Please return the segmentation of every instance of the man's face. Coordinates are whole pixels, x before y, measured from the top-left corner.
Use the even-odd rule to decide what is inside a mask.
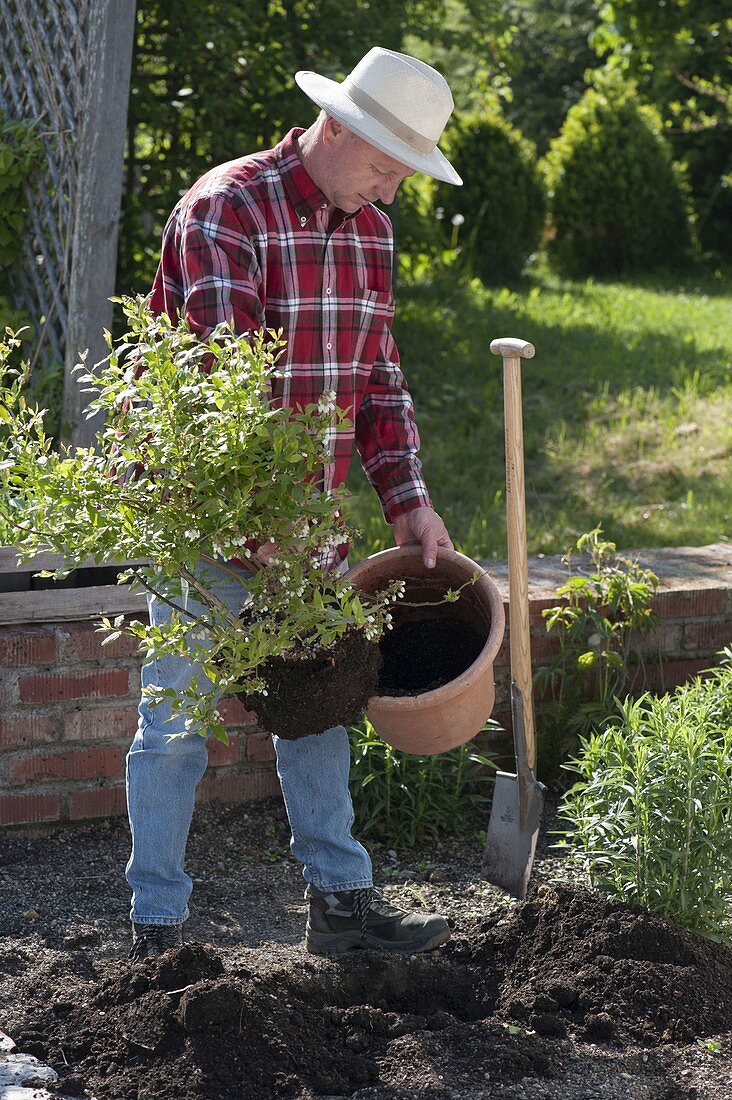
[[[413,174],[412,169],[378,150],[339,123],[329,119],[326,124],[330,131],[329,138],[331,154],[328,177],[321,186],[328,200],[347,213],[353,213],[365,204],[379,200],[387,205],[393,201],[397,190],[403,179]]]

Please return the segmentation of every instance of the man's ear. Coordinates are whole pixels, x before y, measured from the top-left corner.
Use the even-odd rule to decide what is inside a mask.
[[[324,140],[327,145],[332,145],[342,139],[343,134],[346,132],[346,127],[338,120],[331,116],[327,116],[323,128],[323,136]]]

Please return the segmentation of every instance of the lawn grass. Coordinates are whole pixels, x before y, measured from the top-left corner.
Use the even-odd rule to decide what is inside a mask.
[[[425,475],[436,509],[442,514],[457,548],[475,557],[506,557],[502,377],[500,361],[489,353],[491,339],[513,335],[535,343],[536,358],[522,363],[529,553],[561,553],[583,532],[599,524],[619,548],[705,544],[731,535],[732,500],[732,288],[722,272],[683,272],[670,277],[620,282],[572,282],[558,278],[540,260],[517,287],[491,288],[444,273],[399,288],[394,331],[416,409]],[[351,516],[362,532],[353,550],[356,558],[394,544],[375,495],[355,460],[348,483],[353,493]]]

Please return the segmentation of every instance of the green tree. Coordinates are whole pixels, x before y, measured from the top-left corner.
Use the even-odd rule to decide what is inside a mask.
[[[647,270],[680,263],[689,252],[690,234],[682,177],[672,161],[657,112],[640,103],[632,85],[626,86],[614,78],[604,78],[599,88],[590,88],[568,114],[559,136],[553,141],[545,161],[550,197],[551,236],[548,249],[559,270],[572,277],[619,274],[640,270]]]
[[[504,0],[503,11],[510,20],[512,31],[512,48],[508,51],[507,64],[510,74],[510,96],[505,107],[506,116],[522,133],[536,144],[538,152],[543,156],[550,141],[559,131],[566,113],[585,91],[585,72],[597,63],[590,39],[599,22],[598,0]]]
[[[447,229],[452,225],[455,242],[460,241],[462,262],[471,273],[487,283],[499,283],[519,275],[531,253],[538,247],[545,214],[545,186],[537,165],[535,148],[505,120],[500,112],[495,110],[473,115],[456,115],[450,126],[448,150],[464,182],[460,189],[443,185],[437,188],[438,204],[444,207]]]
[[[505,0],[445,0],[444,15],[436,34],[428,25],[414,25],[405,39],[404,48],[438,69],[449,82],[458,111],[472,113],[505,104],[510,94],[509,87],[513,56],[511,46],[514,33],[509,15],[505,9]]]
[[[660,109],[675,158],[686,161],[697,215],[697,229],[703,246],[724,254],[732,248],[732,159],[730,136],[732,125],[732,92],[729,79],[729,59],[732,48],[732,17],[724,17],[718,0],[663,0],[612,0],[601,7],[601,22],[592,44],[607,67],[635,80],[642,97]]]
[[[122,291],[146,291],[155,272],[162,230],[170,210],[195,179],[213,165],[271,146],[294,125],[309,125],[317,110],[295,85],[294,74],[298,69],[311,69],[340,80],[373,44],[399,50],[406,28],[419,25],[428,36],[442,13],[444,0],[354,0],[348,6],[336,0],[270,0],[256,5],[243,0],[142,0],[138,7],[129,114],[123,227],[121,232],[119,286]]]

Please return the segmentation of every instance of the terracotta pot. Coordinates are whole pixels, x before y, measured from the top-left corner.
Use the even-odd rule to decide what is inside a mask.
[[[400,600],[392,607],[394,629],[401,624],[446,616],[463,621],[485,638],[483,649],[473,663],[461,674],[441,687],[411,696],[378,695],[370,698],[366,713],[380,737],[395,748],[416,754],[429,754],[445,752],[470,740],[481,730],[492,711],[495,695],[493,664],[503,638],[505,622],[503,601],[493,580],[485,574],[477,582],[464,588],[457,602],[421,608],[402,606]],[[466,556],[451,550],[440,549],[435,569],[429,570],[423,565],[421,547],[410,547],[383,550],[359,563],[350,570],[348,576],[356,586],[367,592],[374,592],[395,579],[406,580],[404,602],[422,604],[441,599],[449,588],[457,589],[482,568]]]

